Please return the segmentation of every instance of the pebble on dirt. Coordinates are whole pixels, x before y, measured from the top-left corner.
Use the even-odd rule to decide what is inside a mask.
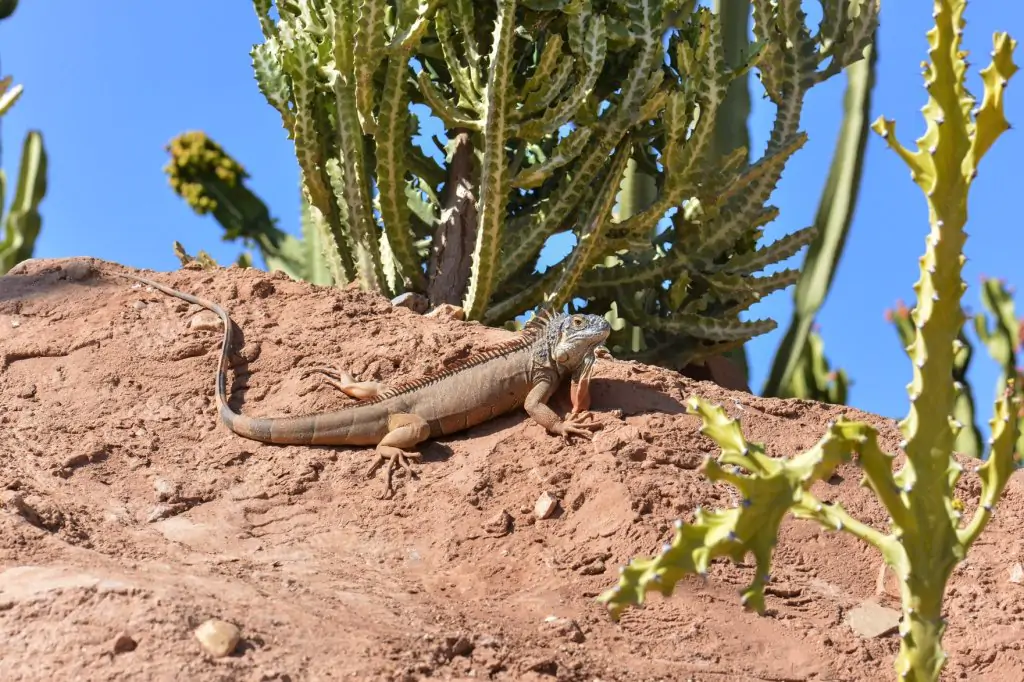
[[[846,618],[846,622],[855,633],[864,638],[876,638],[894,631],[899,625],[900,615],[897,611],[884,607],[877,603],[869,600],[862,603],[850,611]]]
[[[1017,563],[1011,568],[1009,581],[1016,584],[1024,583],[1024,565]]]
[[[548,518],[554,513],[558,506],[559,500],[548,492],[543,492],[535,504],[534,513],[538,520],[543,520]]]
[[[215,657],[224,657],[234,652],[240,639],[240,631],[238,627],[225,621],[217,619],[209,619],[196,629],[194,634],[207,652]]]

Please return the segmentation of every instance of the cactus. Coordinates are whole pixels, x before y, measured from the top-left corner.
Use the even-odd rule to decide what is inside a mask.
[[[787,396],[835,404],[846,404],[851,383],[845,371],[841,369],[832,370],[824,353],[824,342],[817,329],[813,327],[806,335],[799,358],[786,386]]]
[[[278,228],[267,207],[245,184],[248,174],[244,168],[203,132],[191,131],[175,137],[165,148],[172,157],[163,170],[168,174],[170,186],[200,215],[211,214],[224,227],[224,241],[242,240],[247,246],[254,245],[259,249],[268,269],[282,271],[295,278],[318,284],[331,284],[330,273],[324,269],[316,234],[305,217],[303,223],[303,239],[298,239]],[[239,263],[252,262],[249,254],[241,254]],[[209,264],[213,260],[200,252]]]
[[[990,355],[1001,367],[1000,386],[1012,378],[1019,397],[1024,399],[1024,381],[1016,362],[1016,353],[1019,349],[1021,325],[1015,315],[1012,294],[1001,280],[982,277],[982,304],[994,320],[991,331],[985,313],[978,313],[971,318],[976,335],[988,350]],[[964,328],[958,338],[959,344],[954,357],[953,380],[962,387],[952,415],[963,427],[958,436],[955,446],[957,451],[979,459],[982,455],[982,437],[974,418],[974,407],[973,393],[966,374],[974,350]],[[904,348],[909,348],[915,332],[908,309],[899,301],[895,310],[887,311],[886,318],[895,324]],[[1024,415],[1019,415],[1019,427],[1021,431],[1016,448],[1017,452],[1024,452]]]
[[[23,141],[21,163],[15,192],[5,218],[0,223],[0,275],[4,274],[21,261],[31,258],[41,227],[42,219],[38,209],[46,193],[47,156],[41,132],[31,129]],[[19,98],[24,90],[20,84],[11,87],[12,78],[8,76],[0,80],[0,116],[4,115]],[[7,178],[4,171],[0,169],[0,216],[2,216],[6,195]],[[16,2],[2,7],[7,12],[1,19],[13,12]]]
[[[845,404],[846,390],[831,393],[805,380],[819,351],[811,346],[820,346],[822,340],[813,338],[812,326],[830,288],[853,219],[864,161],[877,59],[877,46],[872,39],[868,57],[849,66],[846,71],[848,80],[844,103],[845,112],[830,170],[815,218],[816,237],[807,250],[799,278],[793,292],[794,310],[790,325],[778,348],[768,376],[761,395],[821,400],[832,403]]]
[[[1000,381],[1004,382],[1018,376],[1017,363],[1017,351],[1019,350],[1021,325],[1015,314],[1012,292],[1007,289],[1004,282],[998,279],[982,277],[981,293],[983,305],[992,316],[993,324],[991,330],[986,317],[982,312],[973,316],[974,329],[980,341],[985,344],[992,358],[1000,365],[1001,371]]]
[[[980,432],[976,425],[973,393],[967,375],[973,354],[973,346],[962,328],[957,338],[958,344],[953,356],[952,367],[952,381],[961,388],[956,397],[952,414],[953,418],[964,426],[957,435],[954,447],[956,451],[973,458],[981,458],[983,450],[983,440]],[[909,352],[915,335],[914,323],[911,317],[911,311],[899,300],[895,309],[886,311],[886,319],[893,323],[900,338],[902,347]]]
[[[30,129],[23,140],[21,162],[15,191],[5,219],[0,222],[0,275],[5,274],[18,263],[32,257],[42,222],[39,206],[46,193],[47,156],[41,132]],[[12,85],[12,76],[0,77],[0,119],[13,106],[23,93],[23,85]],[[0,20],[9,18],[17,8],[18,0],[0,0]],[[4,171],[0,168],[0,217],[2,217],[6,194],[7,177]]]
[[[675,536],[654,559],[636,559],[622,569],[619,584],[599,597],[616,619],[628,605],[642,603],[650,590],[668,596],[686,573],[704,574],[713,558],[726,556],[737,562],[753,552],[757,566],[754,581],[742,591],[742,602],[760,613],[765,609],[763,592],[780,524],[786,513],[849,533],[876,547],[901,581],[900,649],[894,664],[898,679],[919,682],[937,680],[944,666],[942,603],[947,580],[986,526],[1014,468],[1014,449],[1019,433],[1017,414],[1021,402],[1012,376],[995,403],[989,457],[974,470],[980,477],[981,499],[971,518],[963,525],[954,488],[964,469],[951,455],[961,426],[952,415],[960,388],[951,378],[965,317],[961,307],[967,195],[981,158],[1008,125],[1003,112],[1002,92],[1017,68],[1012,59],[1016,43],[1006,33],[995,33],[991,64],[981,71],[985,96],[972,116],[973,97],[964,89],[965,59],[960,44],[966,0],[935,0],[935,26],[928,34],[930,62],[925,64],[927,130],[912,153],[895,139],[895,123],[880,117],[872,126],[912,169],[912,177],[926,195],[931,225],[914,290],[918,300],[910,317],[916,330],[908,351],[913,367],[908,416],[900,422],[906,459],[901,469],[893,473],[893,458],[879,449],[876,431],[867,424],[838,419],[814,448],[791,459],[769,458],[762,444],[746,442],[738,422],[696,396],[687,401],[688,412],[702,416],[702,431],[722,447],[722,456],[703,465],[708,478],[732,484],[741,494],[741,503],[731,510],[698,511],[692,523],[677,522]],[[892,530],[887,535],[857,520],[839,505],[824,503],[808,491],[813,483],[826,477],[852,454],[864,474],[864,481],[890,513]]]
[[[250,52],[257,83],[294,144],[312,220],[336,284],[353,281],[391,296],[408,290],[427,294],[431,302],[461,300],[468,318],[500,326],[541,306],[577,308],[604,315],[613,309],[626,320],[633,356],[679,367],[734,348],[776,326],[772,320],[740,321],[739,315],[762,297],[795,282],[795,270],[757,277],[766,268],[800,251],[814,236],[811,228],[756,249],[763,228],[778,212],[766,204],[789,157],[805,143],[798,119],[807,90],[861,58],[877,23],[878,0],[836,0],[826,4],[820,32],[812,35],[797,2],[753,1],[756,44],[737,39],[737,63],[725,64],[722,17],[690,0],[624,0],[616,4],[581,0],[423,0],[408,3],[383,0],[300,0],[278,3],[275,19],[271,0],[253,0],[264,40]],[[765,154],[750,164],[745,144],[730,154],[714,154],[719,109],[732,83],[756,67],[778,113]],[[446,126],[453,154],[443,168],[414,143],[420,121],[410,105],[425,106]],[[541,250],[551,238],[569,232],[577,238],[574,250],[542,272],[536,267]],[[450,270],[471,258],[466,276],[452,279]],[[448,198],[444,207],[437,199],[443,182]],[[470,151],[475,164],[454,157]],[[463,211],[463,220],[452,220],[452,211]]]
[[[1024,402],[1024,375],[1017,366],[1017,356],[1024,327],[1016,317],[1012,293],[1001,280],[992,278],[982,278],[982,303],[992,317],[994,324],[990,331],[986,315],[980,312],[972,317],[976,334],[988,350],[990,355],[1001,367],[1000,382],[1013,380],[1019,398]],[[1018,456],[1024,452],[1024,411],[1017,415],[1020,432],[1016,445]]]
[[[13,199],[1,224],[3,229],[0,235],[0,275],[4,274],[17,264],[32,257],[36,240],[41,230],[42,220],[39,207],[46,193],[47,156],[41,132],[32,130],[27,133],[23,143],[20,169]],[[6,174],[0,169],[0,210],[6,195]]]

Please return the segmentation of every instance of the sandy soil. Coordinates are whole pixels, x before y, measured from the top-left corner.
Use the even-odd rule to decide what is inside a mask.
[[[897,635],[860,636],[845,620],[865,599],[898,608],[892,596],[875,597],[878,556],[851,537],[796,520],[784,524],[764,617],[744,611],[737,598],[753,567],[717,561],[707,581],[687,579],[670,599],[655,597],[614,624],[593,597],[616,582],[617,567],[633,556],[655,553],[677,517],[688,518],[696,505],[731,504],[730,489],[709,484],[696,469],[705,456],[719,452],[682,408],[687,395],[701,394],[740,416],[748,439],[767,442],[770,453],[788,457],[813,444],[842,409],[809,402],[758,398],[632,362],[600,361],[591,393],[605,427],[592,443],[565,444],[519,412],[426,447],[417,478],[396,477],[397,496],[381,501],[382,480],[363,477],[373,454],[366,449],[264,445],[235,436],[218,423],[212,396],[221,325],[211,313],[109,275],[123,266],[84,258],[26,262],[0,283],[0,680],[166,680],[489,679],[512,680],[840,680],[851,682],[891,679]],[[237,268],[212,272],[187,269],[149,276],[224,304],[243,333],[247,391],[236,384],[235,403],[251,415],[293,414],[328,409],[351,400],[315,378],[302,380],[302,367],[325,364],[345,366],[360,378],[383,380],[423,375],[509,334],[449,319],[421,317],[374,294],[314,287],[281,276]],[[1021,556],[1024,489],[1015,475],[988,530],[956,573],[948,593],[947,679],[1024,680],[1022,587],[1009,578]],[[886,516],[850,466],[814,490],[881,529]],[[208,655],[193,633],[209,617],[238,625],[242,642],[226,658]],[[892,421],[846,409],[881,429],[890,452],[900,439]],[[536,520],[533,505],[545,491],[561,500],[552,518]],[[970,511],[978,491],[977,477],[966,474],[961,485]],[[568,409],[565,390],[554,406]]]

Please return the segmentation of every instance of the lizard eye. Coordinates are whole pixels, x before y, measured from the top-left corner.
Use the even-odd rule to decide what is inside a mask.
[[[574,328],[581,328],[584,323],[584,319],[578,316],[574,316],[572,320],[572,324]]]

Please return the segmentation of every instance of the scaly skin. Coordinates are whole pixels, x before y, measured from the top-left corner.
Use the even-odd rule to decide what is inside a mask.
[[[408,459],[420,459],[420,453],[408,451],[423,441],[456,433],[521,407],[546,430],[567,439],[577,435],[589,439],[600,425],[589,421],[589,383],[598,350],[611,332],[608,322],[599,316],[544,313],[534,318],[516,338],[460,362],[439,373],[389,386],[374,382],[358,382],[343,370],[327,367],[309,368],[304,375],[316,372],[326,375],[327,383],[361,402],[330,412],[292,417],[252,418],[233,411],[227,403],[227,365],[232,342],[232,322],[220,305],[135,275],[116,273],[120,276],[152,287],[163,293],[203,307],[219,315],[225,329],[216,378],[216,399],[222,422],[236,434],[265,443],[311,445],[375,445],[378,456],[366,475],[372,475],[387,461],[385,497],[393,495],[392,474],[398,465],[411,472]],[[571,374],[572,417],[563,420],[546,404],[559,385]]]

